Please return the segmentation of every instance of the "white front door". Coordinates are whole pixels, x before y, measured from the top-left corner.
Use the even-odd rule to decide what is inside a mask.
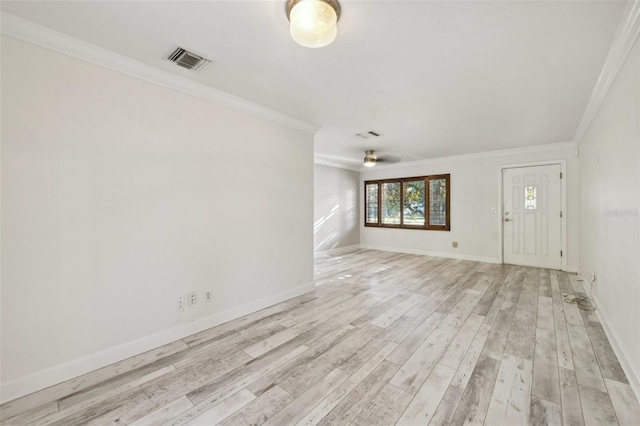
[[[561,269],[562,265],[561,238],[562,230],[561,193],[561,165],[551,165],[511,168],[503,169],[503,223],[503,247],[504,263],[555,269]]]

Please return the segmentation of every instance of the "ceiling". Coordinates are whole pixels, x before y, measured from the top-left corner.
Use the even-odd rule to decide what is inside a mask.
[[[408,161],[494,150],[571,141],[601,70],[626,4],[621,1],[343,1],[337,40],[326,48],[310,49],[299,46],[289,36],[284,1],[237,1],[1,1],[2,11],[240,97],[322,127],[315,137],[316,158],[348,165],[361,165],[365,148]],[[178,45],[199,52],[215,62],[199,74],[187,71],[163,59]],[[354,135],[371,129],[383,136],[365,140]]]

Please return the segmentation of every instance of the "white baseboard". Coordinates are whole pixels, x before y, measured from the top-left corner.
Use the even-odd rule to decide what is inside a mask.
[[[578,273],[578,269],[577,266],[573,265],[567,265],[566,270],[564,271],[571,273]]]
[[[460,254],[445,252],[439,252],[404,248],[380,246],[364,244],[360,244],[360,248],[365,249],[377,250],[411,254],[424,255],[428,256],[449,258],[465,260],[469,260],[481,262],[498,264],[503,263],[497,258]]]
[[[230,309],[184,324],[111,348],[52,367],[34,373],[5,383],[0,384],[0,403],[4,403],[57,384],[150,350],[207,329],[241,317],[306,293],[315,289],[315,283],[309,283]]]
[[[330,250],[318,251],[314,253],[314,257],[321,257],[327,255],[337,255],[355,250],[356,250],[361,248],[360,244],[355,244],[357,245],[353,245],[342,247],[331,249]]]
[[[609,324],[608,316],[601,308],[596,297],[590,293],[588,287],[584,286],[586,291],[591,299],[592,303],[596,309],[595,311],[599,319],[605,333],[623,369],[637,400],[640,402],[640,374],[635,368],[631,361],[632,359],[626,352],[620,342],[616,334]],[[578,276],[582,277],[582,273],[578,272]]]

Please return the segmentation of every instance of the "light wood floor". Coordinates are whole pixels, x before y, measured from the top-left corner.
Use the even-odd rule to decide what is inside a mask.
[[[555,271],[365,250],[339,256],[328,256],[316,260],[316,277],[319,287],[315,291],[4,405],[0,408],[3,424],[41,424],[228,425],[351,424],[358,425],[397,424],[418,425],[460,424],[517,425],[531,424],[600,425],[614,424],[639,425],[640,408],[592,308],[582,300],[583,290],[575,275]]]

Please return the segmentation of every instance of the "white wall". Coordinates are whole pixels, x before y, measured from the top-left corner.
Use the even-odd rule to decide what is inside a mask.
[[[360,214],[360,173],[353,171],[319,164],[315,164],[314,169],[314,250],[318,252],[356,245],[360,244],[360,228],[359,224]]]
[[[636,394],[640,395],[640,287],[640,226],[639,221],[640,193],[640,44],[636,41],[635,45],[611,87],[595,118],[580,145],[580,191],[581,197],[580,236],[580,254],[579,269],[587,287],[591,286],[591,273],[597,274],[592,294],[610,339],[616,348],[630,380],[635,387]]]
[[[567,242],[568,270],[576,270],[578,257],[578,161],[570,144],[559,144],[525,153],[515,150],[439,159],[403,167],[383,168],[376,168],[362,172],[363,181],[377,179],[442,174],[451,174],[451,232],[374,228],[361,226],[361,242],[364,247],[384,248],[402,251],[431,253],[446,256],[493,262],[499,262],[501,258],[499,247],[500,242],[499,231],[501,225],[499,211],[500,166],[555,160],[566,160],[567,170]],[[452,248],[452,241],[458,241],[458,248]],[[496,208],[497,212],[493,213],[491,208]],[[361,217],[361,225],[365,221]]]
[[[1,354],[2,398],[6,400],[76,375],[308,290],[313,279],[313,136],[308,134],[10,38],[2,37],[2,223]],[[199,291],[200,302],[180,313],[176,299],[189,291]],[[206,304],[203,299],[204,290],[213,290],[214,300]]]

